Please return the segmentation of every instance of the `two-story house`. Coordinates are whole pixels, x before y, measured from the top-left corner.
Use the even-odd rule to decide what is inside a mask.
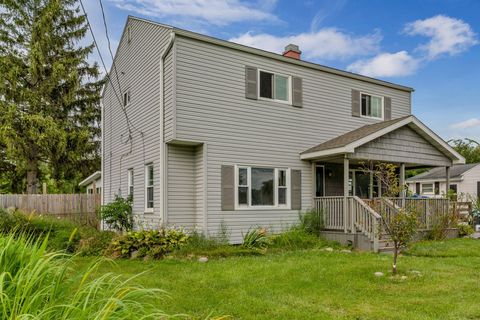
[[[264,226],[278,230],[298,221],[299,213],[319,205],[333,212],[327,223],[332,230],[353,231],[355,222],[349,218],[354,207],[370,215],[362,199],[380,196],[382,188],[378,181],[358,168],[364,161],[397,163],[402,180],[406,168],[442,166],[448,169],[452,164],[465,162],[463,158],[431,130],[411,114],[411,88],[303,61],[297,46],[289,45],[283,55],[272,53],[134,17],[129,17],[115,57],[109,80],[103,90],[102,139],[103,203],[111,202],[115,195],[133,194],[133,209],[138,218],[147,223],[196,227],[210,234],[216,234],[222,222],[230,230],[233,243],[241,241],[242,234],[253,226]]]

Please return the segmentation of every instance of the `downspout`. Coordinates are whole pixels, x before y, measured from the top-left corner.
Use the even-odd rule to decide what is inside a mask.
[[[175,38],[175,32],[172,30],[170,34],[169,42],[164,50],[161,55],[159,73],[160,71],[160,213],[162,221],[162,225],[166,225],[167,221],[166,188],[166,174],[167,170],[166,165],[166,156],[165,151],[166,149],[164,137],[164,60],[166,56],[173,46]]]

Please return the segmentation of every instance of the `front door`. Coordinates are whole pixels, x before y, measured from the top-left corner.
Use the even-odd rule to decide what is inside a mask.
[[[325,171],[324,166],[319,165],[315,165],[315,196],[317,197],[321,197],[325,196]]]

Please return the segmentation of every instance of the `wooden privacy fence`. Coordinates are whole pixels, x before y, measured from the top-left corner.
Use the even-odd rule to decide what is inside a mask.
[[[13,194],[0,194],[0,208],[15,208],[30,213],[41,214],[61,218],[65,218],[81,224],[88,225],[99,228],[99,219],[97,210],[101,203],[101,198],[100,194],[37,194],[33,195]]]

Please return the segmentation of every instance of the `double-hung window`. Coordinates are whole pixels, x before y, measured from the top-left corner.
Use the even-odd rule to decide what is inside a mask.
[[[148,212],[153,212],[154,204],[154,169],[153,164],[149,164],[145,166],[145,187],[146,191],[145,196],[145,211]]]
[[[384,115],[384,101],[383,97],[370,95],[362,93],[361,96],[361,115],[364,117],[369,117],[374,118],[383,119]]]
[[[132,197],[133,199],[134,187],[134,173],[133,169],[129,169],[128,172],[127,179],[128,187],[127,192],[128,190],[128,196]]]
[[[130,103],[130,91],[126,91],[125,93],[124,91],[123,98],[123,107],[128,107]]]
[[[274,100],[282,102],[290,102],[290,97],[291,77],[289,76],[263,71],[259,70],[259,88],[260,98]]]
[[[434,184],[432,183],[423,183],[422,186],[422,194],[434,194]]]
[[[238,208],[271,207],[288,207],[289,203],[289,170],[284,168],[252,167],[238,166],[236,172],[236,203]]]

